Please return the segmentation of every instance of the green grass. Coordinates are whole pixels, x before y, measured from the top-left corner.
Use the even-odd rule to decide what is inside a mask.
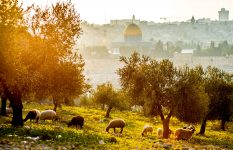
[[[182,149],[182,147],[192,147],[198,149],[208,148],[209,149],[214,149],[213,146],[216,146],[220,148],[224,148],[233,149],[233,123],[227,123],[227,130],[223,131],[219,130],[219,122],[207,122],[206,135],[202,136],[194,135],[190,141],[175,141],[173,135],[171,135],[170,139],[158,139],[156,135],[156,129],[163,126],[162,125],[159,118],[150,118],[144,117],[141,113],[126,111],[119,111],[113,110],[111,113],[111,118],[121,118],[125,120],[127,125],[124,129],[123,134],[114,134],[112,129],[110,129],[110,133],[106,133],[105,129],[110,119],[104,119],[105,111],[97,108],[85,107],[73,107],[63,106],[61,111],[59,108],[57,112],[61,119],[61,120],[57,122],[47,121],[38,123],[27,121],[23,128],[12,128],[10,124],[11,118],[9,117],[0,117],[0,145],[8,145],[21,148],[30,147],[35,148],[42,147],[40,148],[46,147],[60,149],[64,147],[69,149],[73,148],[82,149],[137,149],[135,148],[144,149],[162,149],[160,143],[172,144],[174,149]],[[67,125],[71,118],[77,115],[83,116],[85,119],[83,130],[77,129],[74,127],[68,128]],[[35,108],[40,109],[38,110],[52,109],[53,105],[24,104],[23,117],[25,117],[28,111]],[[145,137],[141,137],[142,127],[147,124],[154,126],[154,133]],[[185,123],[180,122],[176,119],[172,117],[170,124],[170,129],[174,132],[176,128],[182,127]],[[117,143],[111,143],[109,139],[114,136],[117,140]],[[31,140],[30,137],[40,137],[40,140]],[[200,126],[196,124],[197,133],[200,127]],[[102,140],[104,144],[98,143]]]

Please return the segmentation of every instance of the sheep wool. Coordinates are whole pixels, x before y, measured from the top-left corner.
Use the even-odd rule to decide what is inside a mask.
[[[146,125],[143,127],[142,136],[143,136],[147,134],[147,132],[150,132],[152,135],[153,129],[153,127],[148,125]]]
[[[78,124],[80,127],[81,129],[84,124],[84,118],[80,116],[75,116],[77,117],[73,117],[71,121],[68,125],[69,128],[71,126],[74,125],[76,126],[76,129]]]
[[[35,111],[38,117],[39,115],[40,117],[41,113],[39,110],[35,109],[32,110]]]
[[[158,138],[162,138],[163,136],[163,129],[162,128],[158,128],[157,130],[157,134]]]
[[[163,138],[163,129],[162,128],[158,128],[157,131],[157,137],[159,138]],[[169,128],[169,135],[173,133],[172,132]]]
[[[188,129],[178,128],[177,130],[176,128],[175,135],[175,139],[177,140],[181,140],[179,139],[184,140],[189,140],[192,136],[195,131],[195,129],[190,130]]]
[[[35,117],[36,121],[38,121],[41,114],[41,112],[39,110],[35,109],[32,110],[36,112],[36,119]]]
[[[115,128],[121,128],[121,131],[120,132],[121,134],[125,125],[125,121],[122,119],[114,119],[113,121],[112,119],[106,128],[106,131],[109,132],[109,129],[112,128],[114,129],[114,134],[115,132]]]
[[[52,110],[46,110],[42,112],[41,113],[40,118],[38,119],[43,120],[55,120],[57,116],[56,117],[56,112]]]

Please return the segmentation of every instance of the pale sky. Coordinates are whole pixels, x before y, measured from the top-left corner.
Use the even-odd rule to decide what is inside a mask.
[[[231,21],[233,18],[233,0],[72,0],[81,16],[81,20],[86,21],[90,23],[102,24],[107,23],[111,20],[116,19],[128,19],[132,18],[133,13],[137,19],[158,22],[164,22],[160,18],[166,17],[168,22],[168,20],[173,21],[185,21],[189,19],[193,16],[197,19],[200,18],[211,18],[211,20],[218,20],[218,11],[223,7],[230,11],[229,17]],[[58,0],[21,0],[26,4],[24,5],[29,5],[33,3],[44,6],[44,5],[48,5],[57,1]]]

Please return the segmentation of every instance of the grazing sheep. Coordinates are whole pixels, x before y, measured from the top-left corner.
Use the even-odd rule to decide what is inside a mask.
[[[175,139],[177,140],[181,140],[179,139],[184,140],[189,140],[192,136],[195,131],[194,127],[189,127],[186,129],[180,128],[176,129],[175,134]]]
[[[38,123],[39,118],[41,114],[39,110],[35,109],[34,109],[30,111],[29,111],[27,115],[23,121],[26,122],[29,118],[31,122],[31,120],[33,120],[37,121],[35,122]]]
[[[158,138],[162,138],[163,136],[163,129],[162,128],[158,128],[157,130],[157,134]]]
[[[125,121],[121,119],[114,119],[113,121],[112,119],[106,128],[106,131],[109,132],[109,129],[112,128],[114,129],[114,134],[115,132],[115,128],[121,128],[121,131],[120,132],[121,134],[125,125]]]
[[[84,118],[80,116],[75,116],[77,117],[73,117],[71,121],[68,125],[69,128],[71,126],[74,125],[76,126],[76,129],[78,124],[80,127],[81,129],[84,124]]]
[[[153,127],[148,125],[146,125],[143,127],[142,136],[143,136],[147,134],[147,132],[151,132],[151,135],[153,131]]]
[[[44,110],[46,111],[42,111],[41,114],[39,118],[41,120],[45,120],[43,121],[48,120],[52,120],[53,121],[58,119],[58,118],[55,111],[51,110]]]
[[[162,128],[158,128],[157,130],[157,134],[158,138],[163,138],[163,129]],[[173,133],[172,132],[169,128],[169,135]]]

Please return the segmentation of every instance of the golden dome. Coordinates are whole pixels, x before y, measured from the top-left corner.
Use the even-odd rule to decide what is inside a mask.
[[[124,36],[142,36],[142,33],[140,29],[136,24],[132,23],[133,24],[129,24],[125,30],[124,32]]]
[[[136,39],[136,41],[140,41],[142,38],[142,32],[138,26],[136,24],[132,23],[128,25],[124,32],[124,37],[126,41],[130,40],[131,42],[134,38],[134,42]]]

